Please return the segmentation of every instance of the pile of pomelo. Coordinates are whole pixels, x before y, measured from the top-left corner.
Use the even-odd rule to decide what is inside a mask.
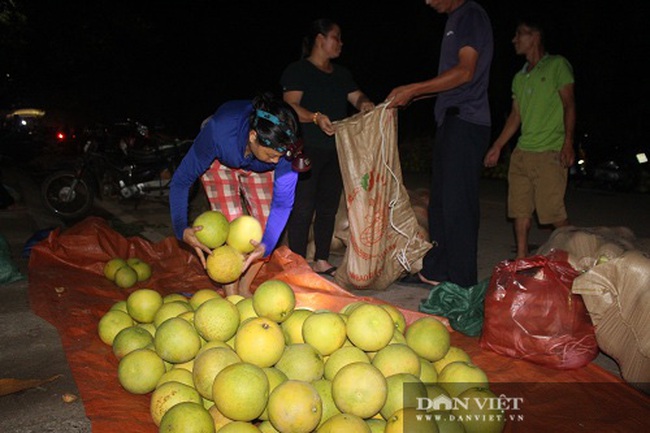
[[[206,269],[209,277],[219,283],[225,284],[233,282],[239,278],[243,272],[244,254],[252,252],[255,247],[250,241],[260,242],[263,234],[261,225],[257,219],[248,215],[238,217],[229,222],[223,213],[216,210],[210,210],[202,213],[193,220],[193,227],[202,227],[196,233],[197,239],[212,250],[206,261]]]
[[[105,263],[103,269],[105,277],[116,284],[119,288],[128,288],[132,287],[138,282],[142,282],[148,280],[152,274],[151,266],[143,260],[137,257],[133,257],[126,259],[119,257],[114,257]]]
[[[268,280],[260,285],[250,299],[236,295],[225,297],[210,289],[199,290],[190,297],[175,293],[164,297],[151,289],[139,289],[117,303],[101,318],[98,328],[100,339],[110,346],[118,359],[118,379],[124,389],[134,394],[150,394],[150,415],[161,432],[305,432],[384,433],[405,432],[501,432],[503,413],[492,405],[480,403],[497,397],[488,388],[488,377],[461,348],[450,345],[449,330],[433,316],[423,316],[407,326],[404,314],[394,306],[360,301],[352,302],[339,311],[296,308],[295,294],[289,285],[279,280]],[[466,401],[470,404],[452,406],[451,400]]]

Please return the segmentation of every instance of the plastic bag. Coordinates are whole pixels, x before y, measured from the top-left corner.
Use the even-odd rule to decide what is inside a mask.
[[[480,335],[483,324],[484,308],[484,298],[490,279],[486,279],[473,286],[466,288],[450,282],[443,282],[430,290],[428,298],[421,301],[419,307],[420,312],[442,316],[448,319],[451,327],[455,330],[469,336],[476,336]]]
[[[9,283],[20,280],[25,279],[25,277],[18,269],[11,258],[11,254],[9,245],[4,236],[0,235],[0,284]]]
[[[555,369],[573,369],[585,366],[598,355],[598,347],[592,322],[581,296],[572,294],[571,289],[573,281],[579,273],[567,262],[568,254],[561,250],[552,250],[547,256],[537,255],[529,258],[503,261],[495,267],[485,298],[483,330],[480,339],[480,346],[500,354],[525,360]]]

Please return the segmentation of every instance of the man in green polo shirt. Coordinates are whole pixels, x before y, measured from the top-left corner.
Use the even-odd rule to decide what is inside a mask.
[[[528,253],[528,235],[535,211],[540,224],[561,227],[569,224],[564,201],[569,168],[573,163],[575,157],[573,143],[575,120],[574,78],[572,68],[568,61],[560,55],[550,55],[545,51],[542,28],[532,20],[524,20],[519,22],[513,41],[516,53],[526,57],[526,64],[515,76],[512,83],[512,109],[500,134],[486,154],[483,162],[486,167],[496,166],[502,149],[521,127],[521,132],[516,146],[511,155],[508,177],[508,216],[514,220],[514,224],[518,258],[526,257]]]

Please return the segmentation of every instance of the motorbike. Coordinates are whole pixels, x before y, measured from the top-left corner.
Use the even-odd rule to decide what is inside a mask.
[[[90,133],[84,145],[81,157],[73,167],[56,171],[45,178],[41,185],[41,199],[48,210],[64,220],[74,220],[83,218],[89,214],[96,199],[101,200],[108,198],[120,200],[143,200],[168,201],[170,182],[175,171],[192,144],[192,140],[183,140],[160,136],[153,136],[147,127],[139,123],[130,121],[117,126],[130,130],[129,134],[115,134],[115,127],[110,132],[106,129]],[[190,192],[190,201],[200,189],[198,181]]]

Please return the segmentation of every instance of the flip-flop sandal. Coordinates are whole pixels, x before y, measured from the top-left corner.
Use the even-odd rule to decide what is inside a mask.
[[[317,272],[315,273],[322,275],[326,275],[332,277],[334,277],[337,267],[333,266],[323,271]]]

